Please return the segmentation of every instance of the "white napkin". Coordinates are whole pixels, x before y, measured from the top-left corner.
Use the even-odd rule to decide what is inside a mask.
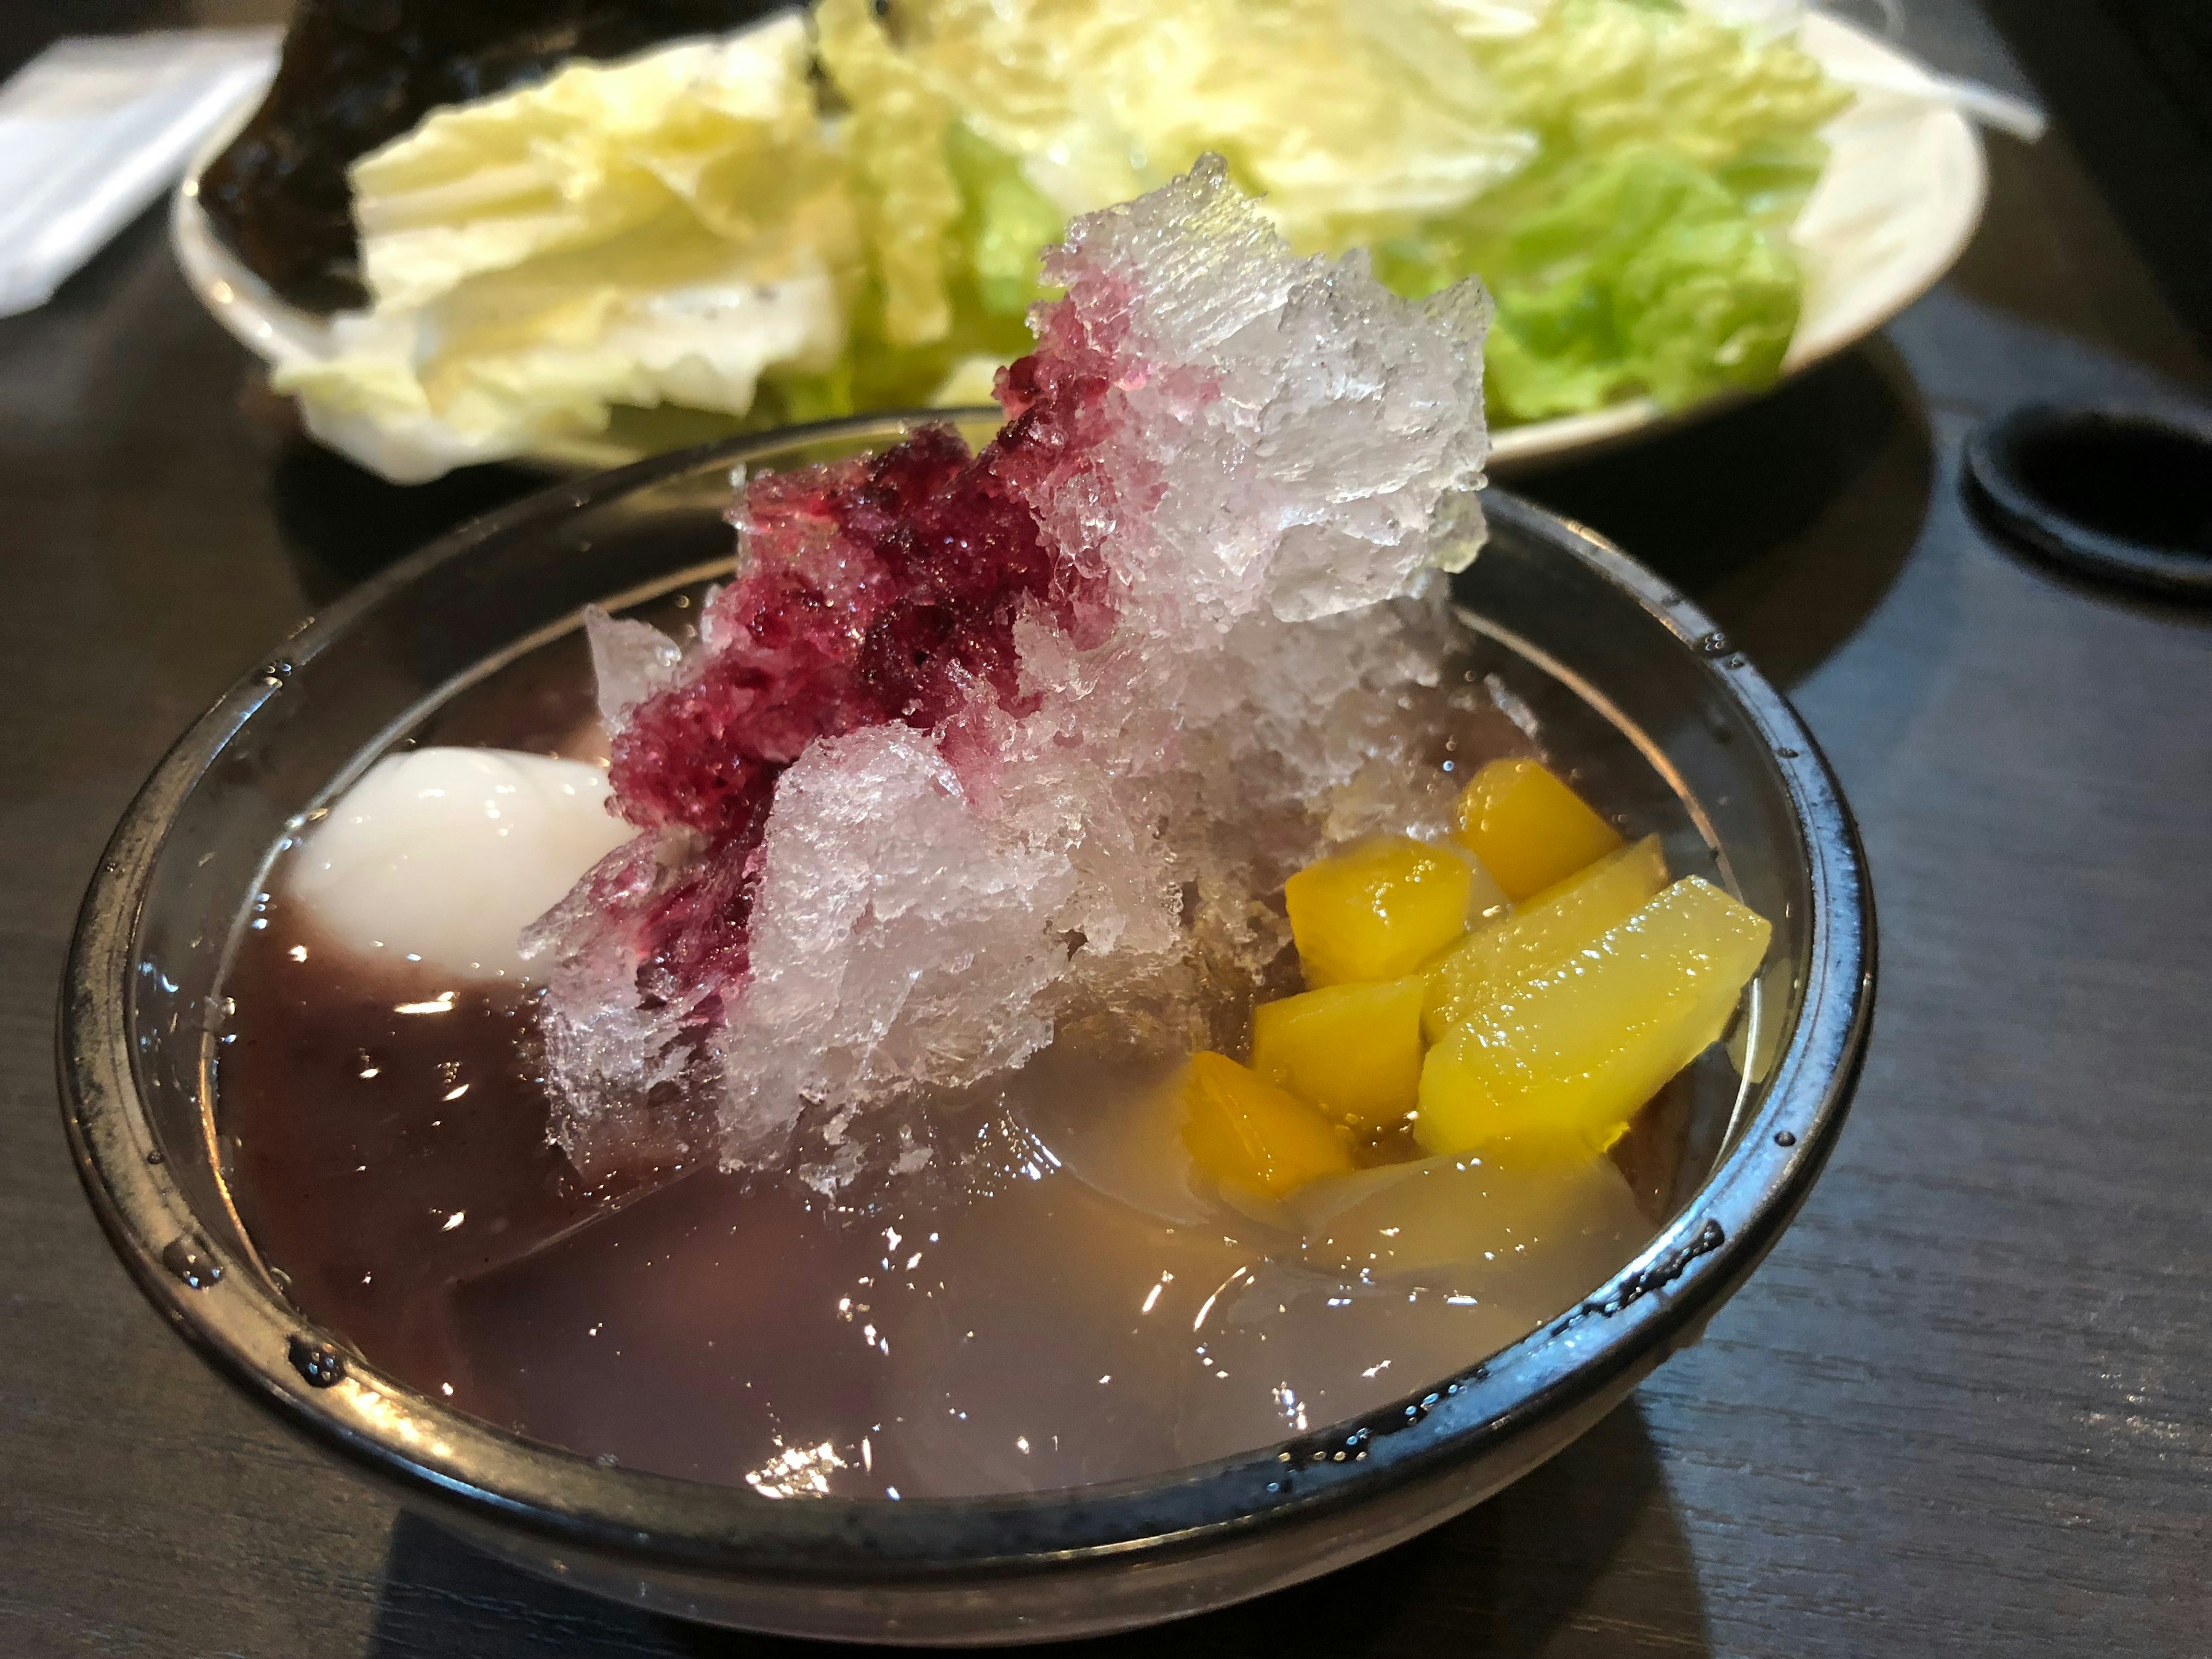
[[[0,88],[0,317],[43,305],[60,284],[181,175],[196,149],[223,118],[264,88],[275,70],[281,34],[275,29],[178,31],[58,40]]]

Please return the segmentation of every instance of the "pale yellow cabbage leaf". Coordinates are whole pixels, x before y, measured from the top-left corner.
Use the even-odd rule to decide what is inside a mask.
[[[722,41],[681,43],[616,65],[575,64],[538,87],[434,112],[414,131],[355,164],[356,210],[373,311],[336,322],[334,356],[280,371],[275,384],[300,396],[309,427],[392,478],[429,477],[457,463],[518,453],[550,439],[604,429],[612,405],[671,403],[741,416],[751,409],[760,374],[773,367],[820,372],[842,356],[861,248],[845,166],[816,114],[805,24],[789,15]]]
[[[672,404],[757,424],[982,396],[994,368],[1025,348],[1023,311],[1038,295],[1036,255],[1071,216],[1142,194],[1213,149],[1301,251],[1368,247],[1386,284],[1413,295],[1479,274],[1498,298],[1488,380],[1494,419],[1540,419],[1642,393],[1671,407],[1773,378],[1796,324],[1802,279],[1788,229],[1826,159],[1817,131],[1847,100],[1791,42],[1796,0],[818,0],[810,19],[788,13],[722,41],[679,43],[620,64],[575,64],[541,85],[436,112],[353,171],[371,312],[336,320],[334,355],[281,372],[318,434],[393,477],[414,477],[601,430],[620,407]]]

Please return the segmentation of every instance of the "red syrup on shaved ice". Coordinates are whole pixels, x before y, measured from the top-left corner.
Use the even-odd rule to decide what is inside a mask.
[[[1668,889],[1655,841],[1627,848],[1568,792],[1484,766],[1539,752],[1520,684],[1534,672],[1450,611],[1444,579],[1480,546],[1482,294],[1471,285],[1408,304],[1379,288],[1362,258],[1297,260],[1211,159],[1167,189],[1078,222],[1048,262],[1036,350],[1000,377],[1006,424],[974,453],[950,427],[925,426],[881,452],[739,481],[731,578],[583,628],[457,692],[282,849],[234,968],[219,1120],[241,1216],[301,1309],[411,1385],[555,1444],[782,1497],[951,1495],[1115,1480],[1249,1449],[1382,1405],[1521,1336],[1629,1260],[1664,1212],[1684,1120],[1643,1097],[1712,1040],[1737,989],[1704,965],[1719,926],[1755,961],[1765,935],[1695,880]],[[1597,863],[1510,902],[1470,848],[1471,775],[1503,804],[1485,842],[1540,871],[1549,830],[1512,802],[1581,815]],[[1589,1029],[1591,996],[1620,998],[1626,1048],[1601,1064],[1501,1073],[1485,1057]],[[1570,711],[1578,778],[1649,777],[1625,738]],[[1408,978],[1331,988],[1316,963],[1425,960],[1435,948],[1449,1011]],[[1477,1033],[1510,967],[1527,1028]],[[1255,1006],[1282,1064],[1251,1070]],[[1597,965],[1571,985],[1552,970],[1572,950]],[[1632,1100],[1583,1083],[1647,1078]]]
[[[1080,646],[1098,643],[1110,624],[1104,575],[1042,545],[1032,520],[1003,490],[995,470],[1019,441],[1000,440],[976,459],[950,428],[926,428],[888,451],[801,474],[765,476],[746,491],[741,516],[750,568],[708,605],[702,631],[714,645],[695,676],[653,693],[627,711],[612,748],[611,779],[622,816],[641,830],[690,831],[702,844],[693,872],[637,906],[641,987],[672,999],[718,994],[743,981],[754,871],[777,779],[813,740],[894,722],[927,732],[948,725],[979,697],[1021,712],[1015,624],[1031,617]]]
[[[1283,943],[1250,908],[1308,851],[1314,803],[1386,759],[1369,736],[1406,683],[1437,684],[1443,637],[1428,579],[1478,543],[1483,295],[1471,286],[1409,305],[1376,285],[1362,261],[1296,260],[1212,162],[1157,195],[1079,222],[1045,269],[1066,297],[1039,308],[1037,350],[1003,376],[1007,426],[971,461],[942,433],[808,478],[756,480],[738,508],[745,569],[707,609],[697,646],[678,659],[642,628],[595,623],[620,810],[645,836],[605,863],[533,935],[551,988],[545,1029],[571,1153],[596,1162],[650,1120],[656,1157],[710,1142],[728,1167],[784,1157],[809,1101],[829,1103],[842,1156],[860,1119],[922,1088],[969,1088],[1044,1048],[1068,1006],[1196,1010],[1194,939],[1214,938],[1245,979]],[[643,1109],[680,1076],[689,1121]],[[1163,1048],[1184,1049],[1189,1031],[1160,1031]]]

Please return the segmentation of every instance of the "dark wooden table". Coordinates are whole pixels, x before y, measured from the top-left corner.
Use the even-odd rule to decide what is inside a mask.
[[[2212,1232],[2204,1221],[2212,1176],[2212,614],[2075,585],[2006,552],[1972,523],[1955,489],[1960,439],[1981,416],[2028,395],[2163,399],[2212,386],[2212,375],[2059,137],[2033,151],[1997,142],[1990,217],[1961,269],[1880,338],[1761,404],[1636,452],[1527,482],[1689,584],[1793,694],[1833,758],[1862,821],[1881,898],[1883,973],[1876,1039],[1844,1146],[1792,1232],[1709,1334],[1567,1455],[1457,1523],[1364,1566],[1266,1601],[1119,1644],[1146,1654],[1401,1656],[2212,1655]],[[43,313],[0,325],[0,1654],[156,1656],[758,1656],[783,1646],[659,1622],[517,1576],[417,1521],[280,1428],[185,1353],[113,1261],[70,1173],[51,1079],[53,996],[74,908],[108,828],[169,739],[285,630],[380,561],[519,485],[495,473],[403,495],[287,442],[270,425],[252,367],[185,295],[154,222],[138,224]],[[1919,43],[1957,68],[2013,74],[1978,16],[1956,0],[1915,9]],[[107,27],[253,8],[10,3],[5,47],[90,13]]]

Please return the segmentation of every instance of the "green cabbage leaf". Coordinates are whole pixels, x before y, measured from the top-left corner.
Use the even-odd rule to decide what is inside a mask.
[[[823,0],[721,42],[684,42],[619,64],[575,64],[538,87],[440,111],[353,171],[371,311],[337,320],[337,352],[280,373],[318,433],[395,477],[603,431],[658,405],[705,412],[728,430],[887,407],[984,401],[997,368],[1026,349],[1040,252],[1073,216],[1142,193],[1216,150],[1302,252],[1368,248],[1388,285],[1416,296],[1475,274],[1498,298],[1487,376],[1493,418],[1509,423],[1582,413],[1637,395],[1673,409],[1774,377],[1794,331],[1804,281],[1789,229],[1826,161],[1819,131],[1849,100],[1791,41],[1792,0],[1759,0],[1766,26],[1743,29],[1699,0]]]

